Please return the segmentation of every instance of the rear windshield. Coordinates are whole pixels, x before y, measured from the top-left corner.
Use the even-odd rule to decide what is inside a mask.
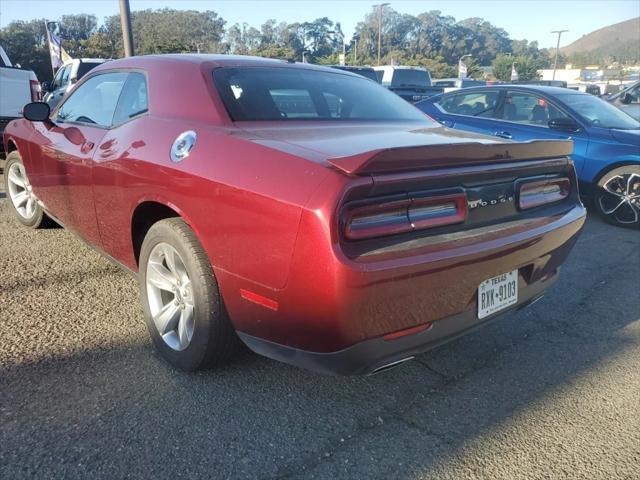
[[[233,121],[332,120],[346,121],[367,120],[400,121],[429,121],[426,116],[402,99],[376,83],[361,77],[329,72],[308,70],[300,68],[279,68],[259,67],[229,68],[214,69],[213,76],[215,85]]]
[[[424,70],[410,69],[394,69],[391,86],[430,86],[430,78],[428,72]]]
[[[353,73],[357,74],[374,81],[378,82],[378,78],[375,71],[372,69],[366,69],[362,68],[364,69],[357,69],[347,70]]]
[[[84,75],[94,68],[101,64],[102,63],[94,62],[81,62],[78,67],[77,76],[77,80],[81,79]]]

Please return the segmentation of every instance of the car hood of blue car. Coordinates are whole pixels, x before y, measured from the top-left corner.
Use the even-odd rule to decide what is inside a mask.
[[[640,147],[640,129],[629,130],[615,129],[597,129],[601,130],[604,136],[610,136],[615,140],[621,143],[631,145],[636,147]]]

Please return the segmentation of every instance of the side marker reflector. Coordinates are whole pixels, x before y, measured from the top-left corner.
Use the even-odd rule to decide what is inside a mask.
[[[398,331],[387,334],[383,336],[383,339],[387,341],[394,340],[402,337],[419,333],[428,329],[432,326],[432,323],[428,323],[403,330]]]
[[[240,289],[240,294],[242,298],[246,300],[264,307],[274,311],[278,310],[279,306],[278,302],[253,292],[244,289]]]

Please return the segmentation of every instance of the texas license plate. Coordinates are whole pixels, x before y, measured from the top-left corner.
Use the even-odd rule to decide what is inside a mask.
[[[513,271],[491,278],[482,282],[478,288],[478,318],[481,319],[493,314],[517,303],[518,291],[518,269]]]

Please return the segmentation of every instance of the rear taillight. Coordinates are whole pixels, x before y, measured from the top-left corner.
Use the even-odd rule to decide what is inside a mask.
[[[30,80],[30,84],[31,98],[32,102],[36,102],[41,100],[41,87],[39,82],[35,80]]]
[[[360,206],[347,210],[343,223],[345,237],[350,240],[356,240],[391,235],[464,222],[467,214],[467,208],[466,195],[461,194],[446,195],[430,197],[404,198]]]
[[[569,179],[564,176],[559,178],[551,178],[539,180],[527,181],[520,182],[518,193],[518,205],[521,210],[533,208],[541,205],[553,203],[563,200],[569,196],[571,189],[571,183]]]

